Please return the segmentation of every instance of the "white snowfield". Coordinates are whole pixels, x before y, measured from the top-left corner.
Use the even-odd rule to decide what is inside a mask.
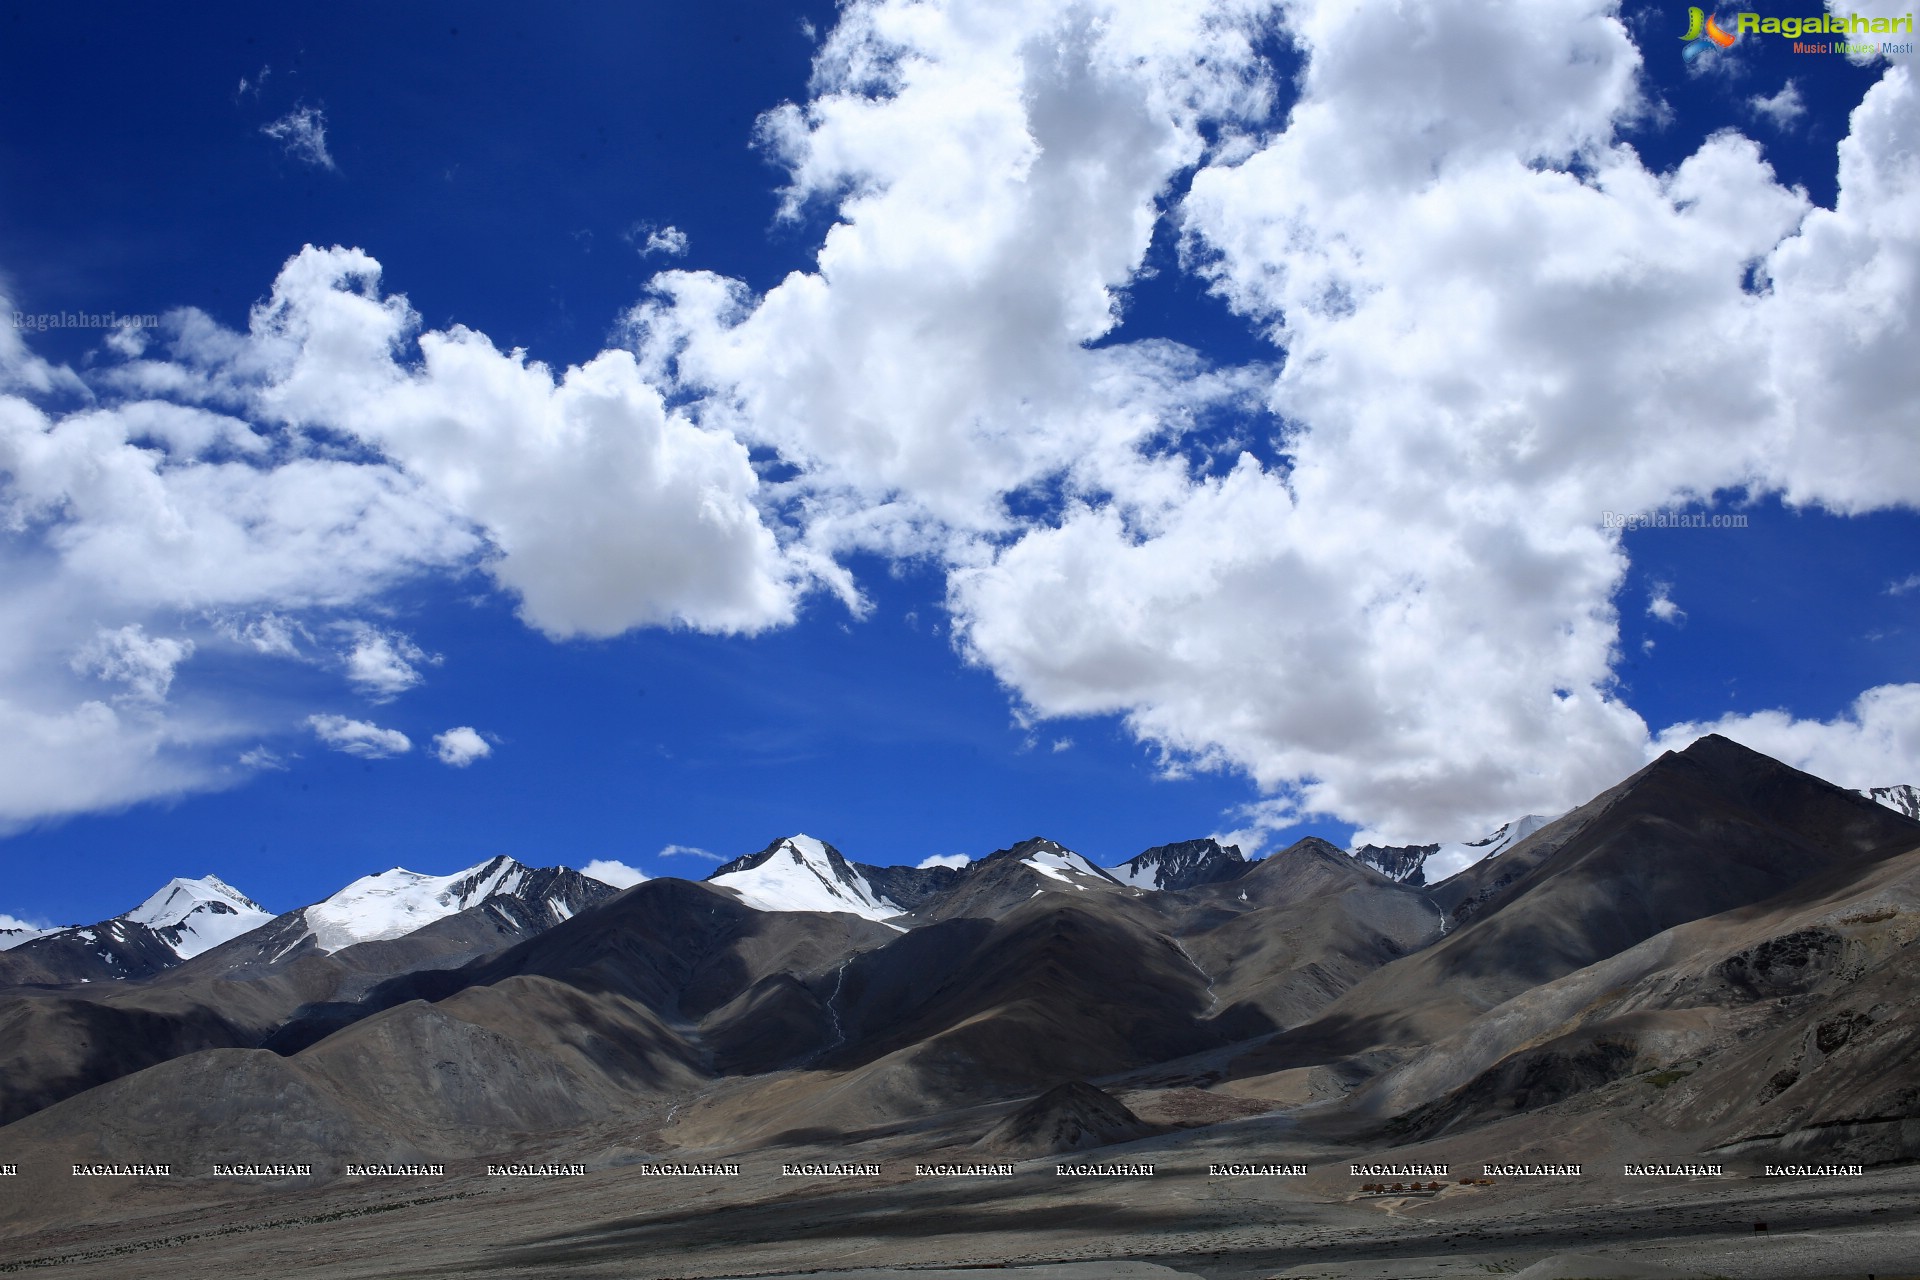
[[[321,951],[331,953],[362,942],[396,939],[499,894],[513,894],[524,881],[529,869],[511,858],[498,857],[487,862],[446,876],[431,876],[399,868],[361,878],[320,903],[304,908],[304,920]]]
[[[1434,885],[1478,862],[1497,856],[1565,814],[1541,815],[1530,814],[1503,825],[1494,832],[1478,841],[1442,843],[1423,863],[1426,884]]]
[[[1037,852],[1021,860],[1024,864],[1045,876],[1080,889],[1086,888],[1076,877],[1084,877],[1114,884],[1116,876],[1095,866],[1083,856],[1069,850],[1060,849]]]
[[[23,925],[16,927],[0,927],[0,951],[8,950],[39,937],[46,936],[57,931],[53,929],[44,929]]]
[[[822,841],[800,833],[782,840],[776,850],[759,865],[711,878],[709,884],[732,890],[744,905],[762,911],[802,911],[845,912],[878,922],[903,914],[903,908],[878,893],[866,879],[848,865],[844,873],[834,866]]]
[[[210,875],[195,879],[175,878],[122,918],[158,930],[178,929],[178,937],[170,941],[173,950],[185,960],[262,926],[274,918],[265,908],[218,878]]]

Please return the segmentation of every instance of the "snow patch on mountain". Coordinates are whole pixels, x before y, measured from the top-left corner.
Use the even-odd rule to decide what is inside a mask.
[[[1143,890],[1181,889],[1232,878],[1244,873],[1248,866],[1237,845],[1220,845],[1215,839],[1205,838],[1156,846],[1119,865],[1107,869],[1107,873],[1121,883]]]
[[[1915,820],[1920,820],[1920,790],[1911,784],[1901,784],[1892,786],[1866,789],[1859,792],[1880,804]]]
[[[1021,859],[1024,865],[1051,879],[1083,889],[1087,880],[1116,883],[1114,876],[1093,864],[1080,854],[1047,841]]]
[[[1425,867],[1429,883],[1437,883],[1476,863],[1499,855],[1563,815],[1542,815],[1530,814],[1505,824],[1489,835],[1477,841],[1442,843],[1426,861]]]
[[[1051,878],[1066,883],[1074,883],[1068,872],[1076,872],[1082,875],[1096,875],[1100,874],[1087,860],[1075,853],[1069,852],[1062,854],[1044,852],[1022,860],[1026,865]]]
[[[215,876],[209,875],[197,879],[175,878],[119,920],[150,927],[181,959],[188,959],[260,927],[275,918],[272,912]]]
[[[1530,814],[1505,824],[1480,840],[1408,846],[1364,846],[1350,851],[1352,856],[1398,881],[1415,884],[1436,884],[1483,860],[1498,856],[1564,815]]]
[[[432,876],[399,868],[361,878],[325,900],[304,910],[305,921],[320,950],[328,953],[366,942],[396,939],[480,903],[493,896],[514,893],[526,879],[530,870],[511,857],[499,856],[487,862],[450,875]]]
[[[0,951],[4,951],[39,937],[47,936],[56,930],[48,928],[40,928],[8,915],[0,914]]]
[[[881,894],[830,845],[801,833],[775,842],[766,851],[727,864],[709,878],[708,883],[733,891],[744,905],[761,911],[805,911],[846,912],[879,922],[903,914],[903,908]]]

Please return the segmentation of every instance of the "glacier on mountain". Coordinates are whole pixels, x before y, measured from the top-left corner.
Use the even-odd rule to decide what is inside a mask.
[[[35,927],[21,922],[14,923],[0,926],[0,951],[5,951],[40,937],[47,936],[56,930]]]
[[[275,917],[264,907],[215,876],[209,875],[197,879],[175,878],[120,919],[151,928],[182,959],[188,959],[260,927]]]
[[[1478,841],[1441,843],[1425,861],[1428,883],[1437,883],[1476,863],[1499,855],[1563,815],[1545,815],[1529,814],[1503,825]]]
[[[1022,860],[1025,864],[1039,873],[1052,879],[1079,887],[1074,877],[1081,876],[1110,881],[1115,877],[1095,866],[1081,855],[1070,850],[1058,849],[1038,852]]]
[[[1529,814],[1504,824],[1479,840],[1446,842],[1429,845],[1390,846],[1365,845],[1350,851],[1351,856],[1396,880],[1417,885],[1436,884],[1483,860],[1498,856],[1564,815]]]
[[[432,876],[399,868],[358,879],[332,896],[304,910],[305,922],[320,950],[331,953],[362,942],[396,939],[482,902],[491,896],[515,893],[530,871],[511,857],[498,856],[485,863],[445,876]]]
[[[846,912],[879,922],[903,914],[903,908],[881,894],[832,847],[815,838],[800,833],[775,842],[766,851],[726,864],[710,877],[708,883],[733,891],[744,905],[763,911],[803,911]]]

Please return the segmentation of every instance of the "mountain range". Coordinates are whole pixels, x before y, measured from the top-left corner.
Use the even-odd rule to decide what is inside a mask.
[[[18,932],[0,953],[0,985],[85,983],[150,977],[222,945],[246,938],[246,955],[277,960],[303,949],[329,953],[368,942],[398,939],[475,908],[517,937],[536,932],[609,895],[614,889],[566,868],[531,869],[504,855],[451,875],[434,877],[397,868],[358,880],[322,901],[278,917],[216,876],[173,880],[132,910],[94,925]]]
[[[129,912],[91,926],[38,931],[8,940],[6,950],[18,954],[0,955],[0,981],[78,982],[146,977],[260,927],[274,918],[265,908],[211,874],[197,879],[174,879]]]
[[[276,926],[254,942],[258,953],[278,956],[306,943],[326,953],[371,941],[397,939],[478,905],[510,931],[538,932],[603,896],[598,883],[566,867],[531,869],[509,857],[499,856],[450,875],[432,876],[397,868],[360,879],[318,903],[279,918],[216,876],[174,879],[132,910],[94,925],[57,928],[0,928],[0,953],[34,944],[13,957],[0,956],[0,987],[31,983],[54,984],[148,977],[245,934]],[[847,911],[875,920],[903,917],[952,888],[963,878],[960,868],[851,864],[835,847],[800,833],[723,864],[707,877],[756,909]],[[1235,846],[1204,838],[1155,846],[1116,866],[1103,869],[1074,854],[1078,874],[1150,891],[1180,890],[1236,879],[1254,867]],[[1517,845],[1555,818],[1527,814],[1476,840],[1400,846],[1358,845],[1350,855],[1394,880],[1422,887]],[[1902,784],[1857,793],[1920,821],[1920,787]],[[1036,838],[1026,844],[1068,854],[1064,848]],[[1000,850],[983,861],[1014,855]],[[1028,857],[1029,870],[1046,873]]]
[[[704,883],[662,877],[619,891],[571,871],[495,859],[450,877],[390,870],[275,918],[218,880],[175,881],[125,917],[20,943],[0,957],[0,1146],[10,1158],[80,1164],[166,1157],[184,1166],[303,1152],[330,1185],[343,1161],[437,1162],[569,1151],[599,1168],[632,1159],[939,1140],[960,1151],[1035,1153],[1204,1133],[1274,1134],[1322,1152],[1387,1147],[1464,1162],[1473,1150],[1710,1152],[1725,1160],[1816,1158],[1874,1163],[1920,1158],[1920,1072],[1911,1053],[1920,988],[1920,823],[1899,808],[1900,789],[1856,794],[1712,735],[1659,759],[1564,816],[1521,819],[1468,846],[1475,860],[1428,883],[1445,845],[1353,852],[1310,837],[1258,861],[1209,839],[1159,845],[1111,869],[1037,836],[958,867],[870,867],[805,834],[720,865]],[[0,1226],[25,1231],[131,1192],[78,1179],[0,1208]]]

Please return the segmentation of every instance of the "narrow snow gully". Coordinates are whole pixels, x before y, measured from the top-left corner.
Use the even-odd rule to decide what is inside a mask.
[[[820,1050],[814,1057],[822,1056],[846,1043],[847,1037],[836,1004],[843,988],[845,972],[853,957],[851,956],[841,962],[836,971],[835,984],[825,1003],[826,1010],[830,1019],[835,1039],[833,1043]]]
[[[1190,966],[1205,980],[1209,1004],[1203,1016],[1211,1017],[1217,1009],[1218,997],[1215,988],[1215,980],[1202,968],[1178,939],[1170,939]]]

